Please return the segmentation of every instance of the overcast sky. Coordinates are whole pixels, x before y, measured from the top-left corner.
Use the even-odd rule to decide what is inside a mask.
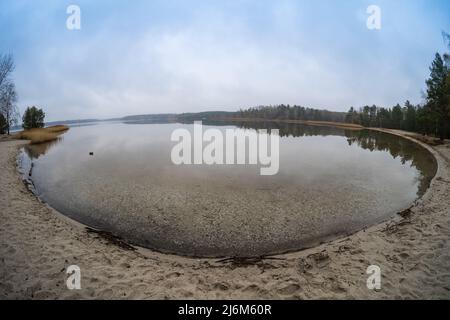
[[[19,107],[22,112],[28,104],[43,107],[49,120],[103,118],[146,113],[171,113],[212,110],[236,110],[242,107],[283,103],[345,111],[351,106],[358,107],[367,104],[390,106],[407,99],[419,104],[430,64],[436,51],[444,52],[445,48],[441,34],[443,30],[450,32],[450,1],[446,0],[249,0],[216,0],[212,1],[174,0],[118,0],[100,1],[0,0],[0,52],[14,54],[16,65],[14,76],[19,96]],[[67,6],[76,3],[81,9],[81,30],[66,29]],[[366,8],[373,3],[381,8],[381,30],[368,30]]]

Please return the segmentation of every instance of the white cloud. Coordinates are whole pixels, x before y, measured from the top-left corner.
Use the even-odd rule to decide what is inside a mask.
[[[317,30],[307,22],[307,14],[290,1],[280,1],[265,10],[270,13],[256,23],[247,21],[252,17],[211,9],[195,10],[192,17],[179,25],[147,23],[134,31],[114,27],[115,19],[107,19],[103,24],[97,23],[97,29],[86,27],[77,33],[57,32],[48,36],[46,41],[33,43],[23,61],[19,61],[16,76],[21,108],[34,103],[43,106],[52,120],[94,117],[103,118],[130,114],[180,112],[211,110],[236,110],[241,107],[268,104],[288,103],[344,111],[351,105],[358,106],[374,103],[388,105],[421,96],[417,80],[427,67],[417,71],[417,62],[408,62],[404,55],[408,48],[390,47],[396,41],[385,34],[374,35],[361,34],[361,30],[348,30],[348,25],[358,24],[354,9],[348,16],[355,18],[355,22],[347,23],[323,21],[329,30],[320,24]]]

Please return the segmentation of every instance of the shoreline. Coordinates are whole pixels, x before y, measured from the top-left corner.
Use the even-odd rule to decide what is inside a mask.
[[[331,233],[327,233],[311,239],[299,246],[292,246],[288,249],[278,249],[260,254],[248,255],[228,255],[222,252],[221,255],[198,255],[166,250],[156,247],[142,245],[126,235],[120,235],[112,229],[104,228],[90,224],[67,214],[65,211],[54,207],[37,194],[31,175],[32,166],[27,168],[23,173],[19,163],[18,168],[23,180],[27,185],[28,190],[42,203],[47,206],[59,216],[82,226],[90,231],[87,232],[96,233],[122,246],[133,247],[157,253],[177,256],[190,259],[204,259],[217,260],[222,259],[226,260],[235,259],[239,259],[243,261],[250,261],[253,259],[265,259],[302,251],[313,248],[325,243],[351,236],[356,233],[376,225],[393,220],[403,213],[409,210],[412,205],[424,195],[424,193],[417,194],[416,198],[392,211],[387,215],[374,221],[369,222],[354,228],[348,228],[347,230]],[[430,150],[424,149],[431,154]],[[429,182],[426,188],[428,191]],[[30,171],[30,176],[27,175]],[[433,174],[432,179],[435,179]]]
[[[170,298],[198,298],[203,299],[222,298],[246,299],[373,298],[450,298],[450,229],[449,216],[450,172],[448,160],[450,149],[448,145],[430,147],[405,134],[388,130],[382,130],[413,140],[432,152],[438,163],[438,170],[428,190],[412,207],[410,216],[397,218],[368,228],[350,236],[337,239],[309,249],[279,255],[262,260],[246,261],[190,258],[164,254],[140,248],[136,251],[126,250],[93,233],[88,233],[83,225],[63,219],[48,206],[42,203],[26,189],[15,167],[15,157],[22,141],[0,141],[0,165],[2,172],[0,204],[4,209],[0,217],[4,222],[0,228],[1,267],[0,272],[0,298],[42,298],[46,299],[63,298]],[[367,290],[365,269],[372,264],[379,264],[382,270],[388,270],[382,290],[378,292]],[[82,291],[70,291],[65,286],[65,268],[77,261],[82,269]],[[421,256],[433,260],[426,265]],[[440,256],[436,254],[434,248],[444,251]],[[408,270],[404,265],[410,263],[414,266]],[[425,287],[417,282],[429,283]],[[401,244],[393,240],[405,240]],[[411,272],[419,274],[412,277]],[[423,236],[429,243],[424,243]]]
[[[300,120],[278,119],[251,118],[220,118],[216,119],[210,119],[215,121],[246,122],[270,122],[292,124],[300,124],[312,126],[319,126],[332,127],[349,130],[361,130],[368,129],[361,125],[342,122],[319,121],[313,120]]]

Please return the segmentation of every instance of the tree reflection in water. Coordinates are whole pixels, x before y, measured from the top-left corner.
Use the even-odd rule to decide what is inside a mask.
[[[302,124],[266,121],[246,122],[230,122],[225,124],[228,125],[236,125],[243,129],[253,129],[258,130],[263,129],[267,129],[269,133],[273,129],[278,129],[280,137],[324,136],[329,136],[329,135],[346,137],[349,146],[355,144],[364,149],[372,152],[377,151],[387,151],[395,160],[398,156],[403,164],[409,162],[422,173],[418,178],[419,184],[418,195],[421,196],[428,188],[432,179],[436,175],[437,165],[436,160],[432,154],[428,152],[423,152],[423,147],[406,139],[382,132],[364,129],[349,129],[327,126],[302,125]],[[225,125],[224,122],[208,123],[216,125],[220,124]]]
[[[51,148],[63,140],[63,139],[62,135],[56,139],[55,140],[43,143],[26,145],[24,148],[25,153],[27,154],[30,159],[37,159],[41,156],[46,154]]]

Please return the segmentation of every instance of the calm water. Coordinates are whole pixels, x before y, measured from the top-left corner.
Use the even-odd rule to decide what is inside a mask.
[[[386,219],[409,206],[427,187],[437,168],[434,159],[426,150],[407,140],[382,133],[296,125],[276,125],[280,130],[280,170],[276,176],[260,176],[258,166],[239,165],[213,166],[174,166],[170,158],[171,148],[176,144],[169,139],[172,131],[177,128],[193,129],[192,124],[140,124],[104,123],[100,125],[73,127],[56,143],[25,147],[21,155],[21,165],[27,176],[33,162],[31,177],[39,197],[64,214],[88,225],[110,231],[136,244],[162,251],[194,256],[251,256],[290,251],[310,246],[337,236],[350,233]],[[276,126],[268,123],[250,124],[235,124],[251,130]],[[213,126],[222,130],[235,126]]]

